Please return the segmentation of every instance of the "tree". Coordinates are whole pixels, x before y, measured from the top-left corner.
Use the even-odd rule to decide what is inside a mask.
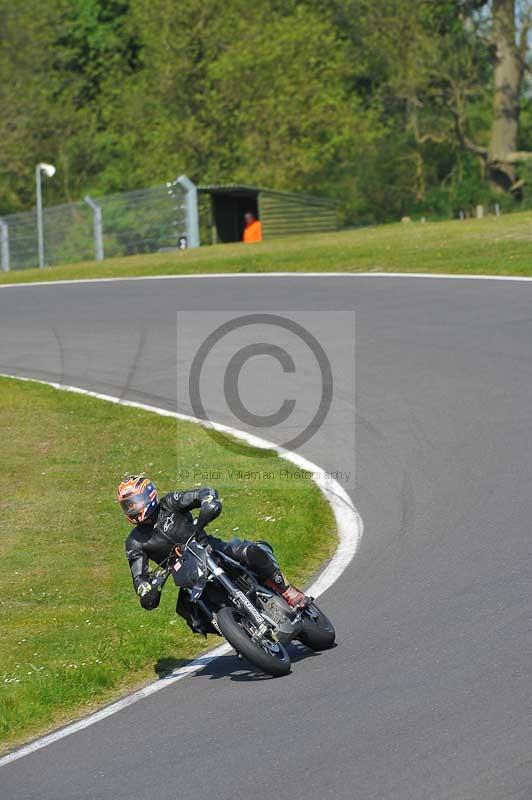
[[[57,157],[55,134],[56,125],[52,123],[52,117],[58,118],[58,110],[52,111],[49,92],[50,85],[46,77],[51,70],[53,58],[52,43],[61,12],[58,2],[44,4],[36,0],[21,0],[15,4],[7,0],[0,0],[0,107],[0,188],[1,212],[15,211],[32,205],[34,200],[34,167],[37,162],[51,160]],[[64,107],[59,114],[64,117]]]
[[[517,198],[526,177],[523,163],[532,157],[532,101],[528,87],[528,46],[532,0],[343,0],[180,0],[4,0],[0,0],[0,214],[33,205],[33,171],[36,161],[49,160],[59,166],[58,177],[47,186],[47,201],[76,199],[86,192],[120,191],[152,184],[184,171],[198,181],[246,182],[329,195],[341,203],[345,220],[384,220],[420,210],[446,214],[492,196],[490,186]]]
[[[516,164],[532,158],[532,152],[518,150],[519,126],[523,81],[527,64],[528,38],[532,21],[532,10],[530,2],[521,4],[520,30],[516,23],[516,0],[492,0],[492,22],[491,37],[493,52],[493,99],[491,133],[488,147],[479,147],[465,136],[458,115],[458,127],[464,146],[481,156],[485,163],[490,181],[494,188],[509,192],[515,192],[521,187],[523,181],[516,181]]]
[[[423,0],[386,0],[376,5],[367,0],[337,0],[335,9],[357,6],[357,44],[365,42],[371,71],[376,77],[372,83],[372,93],[382,93],[390,108],[390,100],[402,106],[406,128],[411,132],[413,173],[418,179],[417,196],[422,198],[424,191],[427,154],[431,164],[438,158],[434,148],[444,153],[457,145],[480,159],[483,174],[496,191],[518,192],[523,182],[517,178],[516,165],[532,157],[532,152],[520,149],[520,116],[526,84],[527,61],[532,14],[532,0],[446,0],[434,3]]]
[[[210,0],[199,7],[197,0],[183,0],[177,8],[173,0],[152,0],[149,9],[143,1],[136,0],[132,22],[140,38],[144,69],[125,85],[119,119],[123,135],[135,138],[133,151],[143,156],[130,167],[140,181],[156,175],[162,178],[183,170],[198,182],[239,182],[277,188],[326,194],[341,198],[347,216],[364,207],[357,178],[376,146],[384,125],[369,108],[365,108],[351,89],[355,69],[344,42],[320,11],[303,7],[301,3],[261,0],[253,6],[243,0]],[[134,121],[143,115],[143,125],[135,129]]]

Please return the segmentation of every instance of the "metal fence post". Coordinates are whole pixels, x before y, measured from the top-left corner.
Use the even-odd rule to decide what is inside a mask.
[[[9,231],[7,223],[4,220],[0,219],[0,238],[1,260],[1,269],[6,272],[10,270],[9,243]]]
[[[184,174],[177,178],[177,183],[181,185],[185,190],[186,204],[186,217],[187,227],[188,247],[193,248],[200,246],[199,229],[198,212],[197,189],[195,184]]]
[[[102,214],[100,205],[94,201],[89,195],[84,197],[84,202],[93,210],[93,226],[94,246],[95,260],[99,261],[104,259],[103,233]]]
[[[38,164],[35,171],[36,185],[36,204],[37,226],[38,250],[38,256],[39,268],[44,268],[44,242],[43,219],[42,200],[41,177],[41,171],[40,164]]]

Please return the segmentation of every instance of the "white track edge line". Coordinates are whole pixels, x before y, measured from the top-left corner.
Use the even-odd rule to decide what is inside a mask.
[[[10,283],[0,283],[0,289],[11,288],[53,286],[85,284],[114,283],[137,281],[162,280],[210,279],[228,279],[281,277],[297,278],[301,277],[320,278],[330,277],[357,278],[417,278],[442,280],[454,280],[524,282],[532,282],[532,277],[474,274],[423,273],[381,272],[287,272],[266,272],[218,273],[209,273],[166,275],[150,275],[115,277],[89,278]]]
[[[222,424],[203,421],[194,417],[138,402],[124,400],[115,396],[103,394],[78,387],[58,384],[54,382],[0,373],[0,377],[47,385],[58,390],[85,395],[119,405],[135,408],[209,427],[240,439],[254,447],[273,450],[282,458],[313,474],[313,481],[320,489],[332,508],[336,521],[339,543],[334,555],[325,568],[307,591],[316,598],[335,583],[355,556],[363,531],[363,521],[348,494],[337,481],[329,477],[318,466],[301,456],[268,441],[243,431]],[[95,712],[29,743],[0,758],[0,768],[70,735],[82,730],[112,715],[186,677],[199,671],[219,657],[231,651],[231,645],[224,644],[208,652],[186,665],[175,670],[165,678],[157,680]]]

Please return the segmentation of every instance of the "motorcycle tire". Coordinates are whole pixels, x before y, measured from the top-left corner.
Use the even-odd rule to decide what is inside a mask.
[[[224,607],[217,612],[217,621],[221,632],[234,649],[247,660],[262,671],[274,677],[284,676],[290,672],[291,664],[288,654],[283,646],[277,642],[269,642],[263,646],[252,639],[245,626],[247,618],[236,609],[229,607]]]
[[[313,602],[303,614],[303,629],[298,637],[299,641],[314,651],[319,651],[332,648],[335,642],[335,631],[334,627],[326,615]]]

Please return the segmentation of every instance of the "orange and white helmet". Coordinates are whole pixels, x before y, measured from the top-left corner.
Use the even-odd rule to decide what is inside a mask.
[[[127,474],[119,485],[117,490],[116,499],[119,503],[125,515],[132,524],[138,524],[144,521],[154,512],[157,507],[158,501],[158,494],[155,486],[145,474],[133,475]]]

